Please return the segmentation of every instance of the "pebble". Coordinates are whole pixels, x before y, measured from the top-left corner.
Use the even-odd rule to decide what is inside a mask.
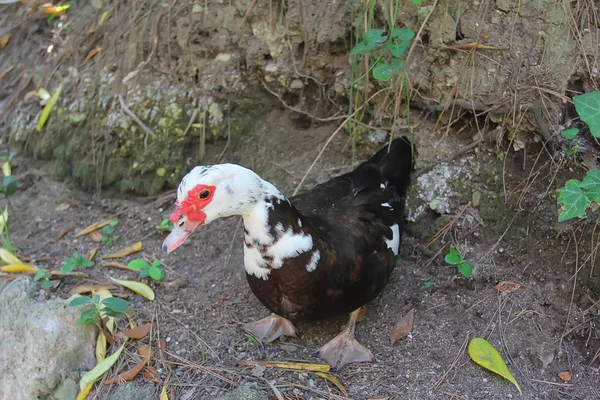
[[[299,79],[295,79],[291,82],[290,87],[290,89],[297,90],[301,89],[304,87],[304,83]]]

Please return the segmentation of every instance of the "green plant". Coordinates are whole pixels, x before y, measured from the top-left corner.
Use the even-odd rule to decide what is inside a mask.
[[[128,263],[128,268],[134,270],[140,271],[140,277],[143,278],[149,277],[153,279],[158,281],[163,279],[165,274],[163,270],[159,267],[161,263],[157,260],[154,260],[151,265],[143,259],[135,259]]]
[[[420,285],[416,288],[420,291],[423,291],[431,288],[433,284],[432,281],[432,279],[428,279],[424,281],[423,284]]]
[[[561,204],[561,212],[557,221],[562,222],[577,217],[585,215],[587,208],[593,203],[600,204],[600,170],[589,170],[582,182],[576,179],[571,179],[566,182],[565,186],[557,191],[559,195],[557,202]],[[588,125],[591,135],[596,139],[600,139],[600,91],[596,91],[573,97],[573,102],[581,121]],[[579,128],[572,128],[564,131],[560,134],[567,139],[575,139],[579,132]],[[570,149],[573,154],[580,151],[577,146],[575,149]]]
[[[52,284],[49,279],[52,275],[48,273],[46,269],[41,269],[40,268],[34,277],[34,281],[39,281],[40,283],[40,287],[44,289],[49,289],[52,285]]]
[[[257,345],[258,346],[262,345],[261,344],[259,340],[251,334],[249,333],[245,333],[246,336],[249,341]]]
[[[128,302],[122,299],[113,297],[106,298],[101,301],[99,295],[96,295],[92,298],[83,296],[73,299],[69,304],[70,306],[91,305],[93,307],[82,312],[77,322],[84,326],[92,324],[102,327],[102,314],[116,318],[123,318],[125,312],[129,311],[129,306]]]
[[[70,273],[73,269],[81,267],[88,268],[93,266],[93,262],[87,259],[83,255],[79,255],[76,251],[71,258],[66,257],[63,265],[61,268],[61,272],[64,274]]]
[[[158,231],[165,232],[169,232],[173,231],[174,227],[173,223],[167,218],[164,218],[159,225],[155,226]]]
[[[448,253],[445,257],[445,262],[450,265],[456,265],[459,271],[464,277],[469,278],[472,276],[472,266],[464,260],[464,255],[455,248],[451,246]]]
[[[109,224],[102,228],[101,231],[102,234],[101,239],[102,243],[106,245],[107,247],[111,247],[115,244],[114,243],[112,235],[113,235],[115,231],[114,227],[118,224],[118,220],[113,220],[109,222]]]

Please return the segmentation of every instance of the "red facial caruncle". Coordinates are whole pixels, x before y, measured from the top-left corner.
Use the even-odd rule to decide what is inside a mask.
[[[175,224],[179,221],[182,216],[186,216],[188,221],[198,221],[203,223],[206,218],[206,214],[201,210],[205,207],[212,201],[216,187],[202,184],[200,184],[188,191],[186,198],[176,204],[176,209],[170,216],[170,220]]]

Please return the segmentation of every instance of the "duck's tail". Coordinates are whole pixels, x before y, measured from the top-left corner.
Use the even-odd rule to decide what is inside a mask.
[[[369,161],[377,167],[382,173],[390,184],[396,187],[398,193],[401,197],[405,197],[410,182],[410,178],[413,167],[413,157],[414,147],[410,141],[406,138],[402,137],[392,141],[391,145],[387,145],[378,151]]]

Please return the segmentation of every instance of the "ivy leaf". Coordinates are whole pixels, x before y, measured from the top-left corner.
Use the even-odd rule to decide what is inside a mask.
[[[364,42],[360,42],[351,50],[351,55],[363,55],[375,50],[376,46],[375,44],[367,44]]]
[[[561,133],[562,136],[567,139],[574,139],[577,135],[579,133],[579,129],[577,128],[571,128],[563,131]]]
[[[600,90],[573,97],[573,101],[577,112],[579,115],[581,120],[589,126],[591,134],[596,138],[600,138]]]
[[[390,64],[392,68],[394,71],[402,68],[403,66],[403,62],[399,59],[395,58],[393,59],[392,59]]]
[[[384,30],[380,29],[368,29],[366,33],[365,31],[364,39],[363,39],[365,43],[370,44],[376,45],[376,44],[385,42],[387,40],[387,36],[384,36]]]
[[[469,263],[463,262],[459,264],[458,265],[458,269],[459,271],[464,277],[469,278],[472,276],[472,267]]]
[[[385,48],[389,50],[392,55],[397,58],[400,58],[405,52],[408,48],[410,43],[406,42],[398,43],[392,42],[388,42],[385,44]]]
[[[586,190],[585,194],[588,199],[593,202],[600,203],[600,168],[595,170],[590,170],[586,175],[584,179],[579,186],[581,188]]]
[[[141,270],[149,268],[150,266],[145,260],[141,259],[134,259],[128,263],[127,267],[132,270]]]
[[[503,377],[513,383],[521,394],[521,390],[516,380],[511,374],[501,356],[495,348],[487,341],[481,338],[473,338],[470,342],[468,348],[469,355],[474,362],[483,367]]]
[[[18,185],[16,178],[14,176],[10,175],[11,176],[6,176],[3,181],[3,184],[4,192],[6,196],[10,196],[16,192]]]
[[[445,257],[445,262],[451,265],[456,265],[461,264],[464,260],[463,256],[458,250],[453,247],[451,247],[448,253]]]
[[[163,270],[157,267],[151,266],[148,270],[149,276],[153,279],[159,281],[163,279],[165,274]]]
[[[394,70],[389,64],[385,63],[380,63],[373,71],[373,77],[379,81],[381,82],[386,81],[387,81],[392,78],[394,74]]]
[[[398,39],[402,41],[409,41],[415,37],[415,32],[407,27],[402,27],[404,28],[394,28],[391,33],[391,38],[394,39]]]
[[[580,186],[581,182],[575,179],[567,180],[565,187],[558,190],[559,194],[558,202],[562,205],[562,211],[557,220],[561,222],[586,214],[585,213],[586,208],[590,205],[591,201],[585,194]]]

